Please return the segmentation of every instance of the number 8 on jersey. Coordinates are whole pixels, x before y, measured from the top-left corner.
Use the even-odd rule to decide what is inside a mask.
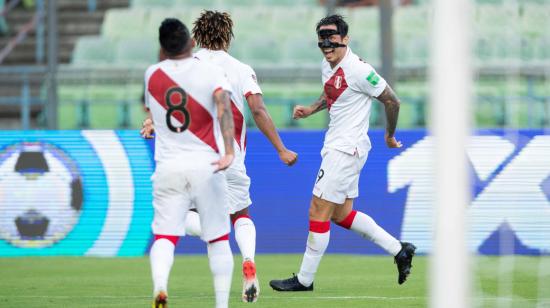
[[[188,129],[191,120],[189,111],[185,108],[187,103],[187,94],[182,88],[178,87],[172,87],[166,92],[165,101],[168,107],[166,115],[166,122],[167,126],[171,131],[176,133],[180,133]],[[171,117],[178,112],[183,113],[184,120],[181,126],[177,127],[172,124]],[[177,97],[180,100],[174,104],[172,101],[173,96]]]

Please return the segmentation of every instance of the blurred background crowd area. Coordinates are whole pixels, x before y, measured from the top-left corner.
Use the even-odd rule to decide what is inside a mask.
[[[0,127],[4,129],[54,128],[67,129],[139,128],[144,115],[142,104],[143,74],[146,67],[157,61],[159,47],[157,33],[160,22],[166,17],[178,17],[190,28],[203,9],[227,10],[233,18],[235,37],[229,53],[256,69],[268,108],[278,128],[319,129],[326,127],[329,115],[320,113],[304,121],[296,122],[290,117],[294,104],[308,104],[321,94],[320,67],[322,56],[316,45],[315,24],[331,10],[346,17],[349,24],[350,47],[354,52],[377,68],[382,65],[380,8],[376,0],[330,2],[311,0],[57,0],[55,17],[49,9],[48,0],[0,0]],[[550,126],[550,0],[473,0],[472,58],[475,69],[473,124],[478,128],[541,128]],[[402,101],[399,124],[401,128],[426,127],[426,105],[430,95],[428,81],[432,7],[428,0],[402,0],[393,2],[392,34],[393,50],[392,84]],[[374,104],[371,125],[378,128],[384,125],[380,104]],[[55,117],[45,111],[55,87]],[[56,36],[49,36],[50,17],[55,18]],[[48,55],[51,51],[56,55],[54,67]],[[48,116],[56,118],[54,126],[48,124]]]

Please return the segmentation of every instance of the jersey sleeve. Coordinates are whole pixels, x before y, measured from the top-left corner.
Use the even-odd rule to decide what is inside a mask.
[[[361,62],[361,65],[358,66],[356,72],[355,71],[356,76],[357,86],[360,91],[372,97],[377,97],[383,92],[386,87],[387,83],[376,71],[372,66],[365,62]]]
[[[151,76],[153,70],[152,67],[149,67],[146,71],[144,77],[144,101],[145,107],[150,108],[150,97],[148,87],[149,80]]]
[[[247,99],[249,95],[256,94],[262,94],[261,88],[260,87],[257,81],[257,79],[256,75],[254,71],[250,66],[246,65],[243,68],[242,73],[242,77],[243,83],[242,92],[241,94],[246,97]]]

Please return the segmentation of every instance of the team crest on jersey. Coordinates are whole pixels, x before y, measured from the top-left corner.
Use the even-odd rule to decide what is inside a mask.
[[[340,89],[342,85],[342,80],[343,80],[342,76],[336,76],[335,83],[334,81],[334,86],[336,89]]]

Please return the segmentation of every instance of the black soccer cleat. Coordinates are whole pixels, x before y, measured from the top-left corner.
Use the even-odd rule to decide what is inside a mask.
[[[396,263],[398,271],[398,282],[400,285],[404,283],[410,273],[412,266],[412,259],[415,253],[416,248],[413,244],[405,242],[401,242],[402,247],[398,254],[394,258],[394,262]]]
[[[257,290],[256,286],[252,285],[251,287],[245,290],[243,296],[242,295],[243,302],[251,302],[249,303],[255,302],[257,301],[258,293],[258,288]]]
[[[309,286],[307,287],[303,285],[299,282],[298,278],[294,273],[293,276],[290,278],[282,280],[272,280],[270,281],[270,285],[274,290],[279,291],[313,291],[313,283]]]

